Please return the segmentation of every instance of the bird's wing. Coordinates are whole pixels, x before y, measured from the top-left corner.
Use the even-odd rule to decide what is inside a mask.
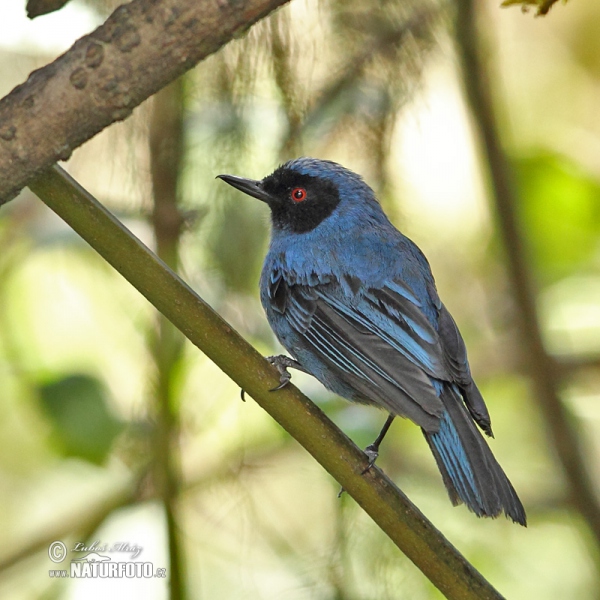
[[[322,359],[346,385],[357,391],[363,400],[375,403],[393,413],[408,417],[429,431],[436,431],[443,408],[431,378],[452,381],[438,334],[425,315],[419,302],[409,288],[400,282],[391,282],[383,287],[349,295],[344,292],[339,282],[313,286],[287,283],[283,277],[274,277],[269,292],[274,308],[284,316],[292,328],[301,334],[301,343]]]
[[[454,382],[461,388],[463,397],[470,414],[487,435],[492,436],[491,421],[486,405],[472,377],[469,366],[465,344],[454,320],[444,305],[438,299],[439,307],[438,332],[446,360],[446,364]]]

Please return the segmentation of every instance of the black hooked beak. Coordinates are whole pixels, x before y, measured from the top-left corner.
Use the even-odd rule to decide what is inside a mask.
[[[268,203],[272,200],[271,196],[264,191],[262,187],[261,182],[236,176],[223,174],[216,176],[235,188],[245,193],[264,202]]]

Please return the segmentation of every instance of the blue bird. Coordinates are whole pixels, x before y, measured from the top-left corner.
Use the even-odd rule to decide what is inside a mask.
[[[380,444],[395,415],[408,418],[420,426],[434,456],[453,505],[463,502],[479,517],[496,517],[503,511],[511,520],[526,526],[526,513],[515,491],[475,424],[492,437],[490,416],[483,399],[471,375],[464,342],[450,313],[440,301],[428,261],[418,247],[391,224],[372,191],[360,176],[334,162],[309,158],[291,160],[260,181],[222,174],[218,177],[239,190],[269,204],[272,220],[272,237],[260,280],[261,301],[271,328],[292,357],[274,357],[272,361],[282,373],[281,387],[291,379],[287,367],[302,369],[317,378],[327,389],[349,400],[374,405],[387,411],[390,415],[378,439],[369,448],[372,465]]]

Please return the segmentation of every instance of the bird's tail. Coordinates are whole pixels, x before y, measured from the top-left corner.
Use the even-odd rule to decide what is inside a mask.
[[[477,516],[498,517],[502,511],[516,523],[526,526],[526,517],[524,509],[513,487],[468,413],[458,390],[453,386],[444,386],[441,395],[441,399],[446,409],[437,432],[423,431],[435,458],[452,502],[456,505],[464,502]]]

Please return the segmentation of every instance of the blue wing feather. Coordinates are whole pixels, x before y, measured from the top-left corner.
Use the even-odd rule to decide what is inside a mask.
[[[393,414],[407,417],[421,426],[438,464],[450,497],[455,504],[463,502],[478,515],[497,516],[502,510],[515,521],[525,524],[525,513],[516,493],[473,423],[472,417],[487,433],[491,434],[487,409],[471,377],[463,341],[454,322],[431,286],[428,306],[418,301],[405,283],[393,281],[376,288],[354,289],[350,282],[339,282],[329,275],[316,285],[287,282],[283,275],[270,275],[270,285],[263,289],[263,302],[269,319],[281,342],[304,367],[335,393],[350,399],[377,405]]]
[[[282,316],[287,327],[282,327],[281,318],[273,313],[272,307],[266,304],[267,312],[279,322],[274,330],[278,332],[282,342],[301,363],[311,363],[310,370],[333,391],[341,393],[338,382],[344,387],[344,395],[348,396],[348,390],[353,390],[352,399],[377,404],[395,414],[409,417],[432,432],[437,429],[442,406],[430,377],[449,378],[442,359],[442,351],[433,328],[418,306],[409,299],[413,295],[404,286],[396,285],[394,289],[372,290],[354,293],[341,283],[335,281],[315,286],[285,283],[282,277],[271,276],[270,294],[278,297],[277,306],[286,306]]]

